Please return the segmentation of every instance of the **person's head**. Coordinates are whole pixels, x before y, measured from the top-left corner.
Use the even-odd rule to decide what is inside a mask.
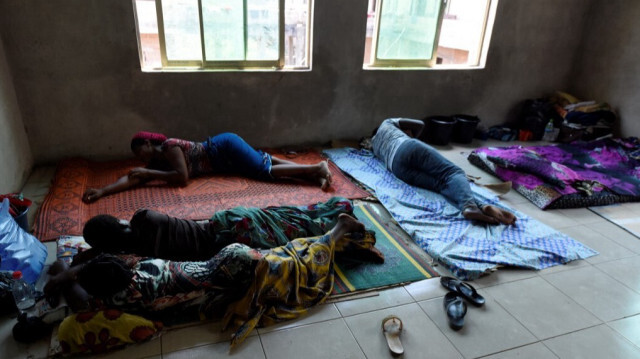
[[[87,293],[95,297],[99,297],[103,298],[111,296],[123,290],[129,286],[134,275],[132,271],[123,260],[116,256],[109,254],[101,254],[84,265],[77,274],[77,281]]]
[[[85,223],[83,231],[83,236],[86,242],[94,248],[107,252],[117,252],[125,250],[131,246],[134,234],[129,222],[109,215],[96,215]]]
[[[160,145],[167,140],[166,136],[162,134],[142,131],[137,133],[132,137],[131,144],[131,149],[135,156],[146,163],[148,163],[152,159],[155,147]]]

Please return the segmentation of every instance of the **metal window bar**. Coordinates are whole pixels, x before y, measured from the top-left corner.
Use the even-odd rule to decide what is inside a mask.
[[[248,11],[247,0],[243,0],[244,57],[245,61],[210,61],[206,59],[204,28],[202,5],[202,0],[198,0],[198,10],[200,37],[202,60],[187,61],[181,60],[169,60],[167,57],[166,40],[162,0],[156,0],[156,10],[158,21],[158,29],[161,57],[162,64],[163,68],[195,67],[200,68],[229,69],[241,69],[254,68],[258,69],[273,68],[280,69],[285,67],[284,57],[285,19],[285,0],[279,0],[278,23],[279,30],[278,47],[278,51],[279,55],[277,60],[246,60],[248,49],[248,30],[247,25]],[[307,24],[307,40],[310,36],[310,23],[311,15],[309,10],[308,13],[309,18]],[[306,52],[308,58],[310,49],[307,45]],[[309,8],[311,8],[311,1],[309,1]]]
[[[437,60],[436,52],[445,9],[448,2],[448,0],[440,0],[438,19],[434,36],[433,42],[432,57],[428,59],[382,59],[378,58],[378,42],[380,30],[380,26],[383,4],[386,0],[380,0],[376,2],[376,20],[374,32],[374,36],[372,42],[371,52],[373,60],[369,66],[374,67],[433,67]]]

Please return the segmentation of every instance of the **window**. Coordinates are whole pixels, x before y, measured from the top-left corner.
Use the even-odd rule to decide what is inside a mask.
[[[497,0],[369,0],[367,19],[367,30],[364,62],[365,68],[405,68],[446,67],[467,68],[484,66]]]
[[[141,65],[144,70],[203,69],[305,69],[310,67],[309,55],[310,47],[311,0],[133,0],[138,34]]]

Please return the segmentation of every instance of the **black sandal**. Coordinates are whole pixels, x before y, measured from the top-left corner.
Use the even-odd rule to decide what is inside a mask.
[[[485,298],[477,292],[475,288],[469,284],[452,277],[448,277],[444,276],[446,277],[441,277],[440,281],[441,285],[449,290],[458,294],[464,298],[472,304],[479,307],[485,304]]]
[[[457,330],[461,329],[464,324],[464,318],[467,311],[467,307],[462,297],[454,292],[448,292],[445,296],[443,302],[449,325],[452,329]]]

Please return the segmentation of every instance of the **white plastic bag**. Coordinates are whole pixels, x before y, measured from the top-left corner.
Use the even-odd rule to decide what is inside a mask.
[[[7,270],[12,271],[19,270],[22,272],[24,280],[32,284],[36,282],[40,275],[47,257],[47,250],[45,245],[32,235],[24,231],[15,221],[9,213],[9,199],[5,197],[0,206],[0,270]]]

